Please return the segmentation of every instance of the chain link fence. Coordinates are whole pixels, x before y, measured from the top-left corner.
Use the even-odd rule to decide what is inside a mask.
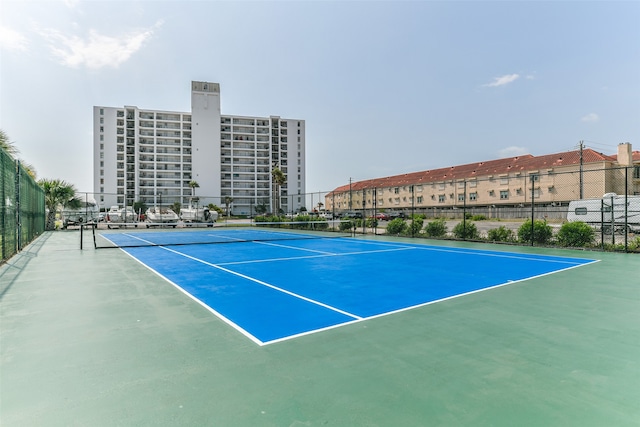
[[[43,190],[20,164],[20,163],[0,148],[0,158],[1,178],[0,187],[2,203],[0,211],[0,243],[3,263],[22,249],[44,231],[45,223],[45,199]]]
[[[266,189],[259,197],[249,182],[246,189],[235,189],[227,195],[194,195],[188,189],[132,190],[116,194],[99,194],[98,206],[103,213],[109,210],[109,200],[116,201],[119,208],[129,206],[142,215],[149,206],[172,207],[178,211],[186,207],[218,207],[220,214],[219,221],[228,218],[254,218],[258,216],[279,216],[293,218],[302,215],[328,220],[351,219],[358,233],[390,234],[408,237],[425,237],[482,241],[527,245],[575,247],[593,250],[640,251],[640,166],[607,168],[586,165],[574,170],[556,171],[551,168],[532,171],[518,171],[474,178],[453,178],[427,182],[377,183],[382,180],[359,181],[328,191],[319,191],[302,194],[287,194],[283,188],[279,198],[272,198]],[[407,226],[396,228],[390,221],[397,218]]]
[[[586,249],[640,252],[640,166],[600,168],[586,165],[575,170],[557,172],[550,167],[546,170],[526,171],[473,178],[455,178],[429,182],[406,182],[395,185],[376,185],[376,180],[355,182],[325,194],[324,208],[339,217],[346,215],[359,218],[377,218],[377,223],[364,221],[358,222],[361,232],[388,233],[409,237],[430,237],[547,246],[577,247]],[[396,217],[407,223],[407,227],[389,227],[389,221]]]

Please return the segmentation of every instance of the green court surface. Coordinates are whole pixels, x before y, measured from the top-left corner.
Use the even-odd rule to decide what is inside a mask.
[[[622,254],[480,244],[424,241],[431,244],[492,250],[599,259],[596,263],[261,347],[250,340],[121,250],[78,249],[78,231],[47,232],[0,269],[0,426],[496,426],[640,426],[640,255]]]

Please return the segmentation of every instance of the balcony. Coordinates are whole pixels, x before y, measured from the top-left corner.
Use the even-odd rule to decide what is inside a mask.
[[[180,121],[180,115],[178,114],[156,113],[156,120],[171,121]]]

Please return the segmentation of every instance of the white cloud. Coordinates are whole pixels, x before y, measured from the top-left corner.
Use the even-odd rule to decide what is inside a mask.
[[[95,30],[90,30],[88,35],[85,39],[75,35],[66,35],[59,31],[51,29],[41,31],[40,34],[49,42],[51,51],[60,61],[64,65],[73,68],[85,67],[91,69],[97,69],[105,67],[117,68],[143,47],[146,42],[152,38],[155,30],[161,26],[163,22],[159,22],[151,28],[120,36],[108,36],[100,34]]]
[[[595,113],[589,113],[581,118],[581,121],[584,122],[598,122],[599,120],[599,116]]]
[[[27,51],[28,42],[26,38],[20,33],[16,31],[9,28],[0,26],[0,47],[1,49],[21,51]]]
[[[505,75],[500,77],[496,77],[493,82],[486,84],[482,85],[485,87],[497,87],[501,86],[506,85],[513,82],[519,78],[519,74],[508,74],[510,75]]]
[[[526,154],[528,154],[528,150],[524,147],[513,146],[509,146],[498,151],[499,158],[503,158],[514,157]]]

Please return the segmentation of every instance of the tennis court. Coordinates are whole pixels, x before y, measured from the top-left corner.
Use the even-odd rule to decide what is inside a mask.
[[[100,235],[126,252],[252,340],[261,345],[405,310],[589,264],[594,259],[519,254],[495,251],[439,247],[430,245],[383,242],[345,237],[329,238],[329,233],[319,235],[302,231],[226,227],[196,231],[127,231]]]
[[[194,235],[167,245],[172,230],[117,230],[107,236],[123,248],[96,250],[90,245],[78,250],[78,231],[47,232],[0,269],[1,362],[0,414],[2,425],[39,426],[156,426],[160,425],[263,426],[414,426],[418,425],[635,426],[640,418],[640,259],[637,255],[392,238],[386,236],[305,238],[306,230],[282,230],[291,236],[244,235],[216,228],[189,231]],[[212,244],[213,237],[196,235],[221,232],[238,243]]]

